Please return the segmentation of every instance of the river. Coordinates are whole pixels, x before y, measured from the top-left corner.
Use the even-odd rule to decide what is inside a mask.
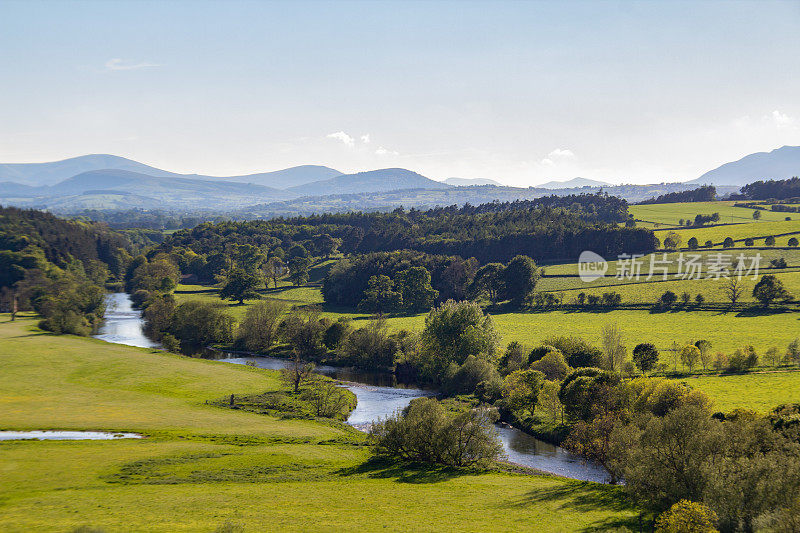
[[[357,406],[346,422],[364,431],[372,421],[391,415],[407,406],[415,398],[435,395],[430,391],[393,385],[391,375],[359,371],[349,368],[318,366],[316,371],[338,379],[357,396]],[[569,478],[587,481],[606,482],[609,476],[602,467],[569,453],[561,448],[544,442],[508,425],[498,424],[496,429],[506,455],[511,462]],[[142,347],[158,347],[156,343],[147,338],[144,333],[144,322],[139,311],[132,307],[129,296],[124,293],[109,294],[105,323],[95,337],[110,342]],[[286,364],[285,360],[260,356],[241,356],[230,354],[219,361],[243,365],[250,361],[260,368],[279,369]]]

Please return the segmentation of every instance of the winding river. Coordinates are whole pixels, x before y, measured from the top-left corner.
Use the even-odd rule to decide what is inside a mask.
[[[433,392],[415,388],[405,388],[393,385],[391,375],[363,372],[349,368],[318,366],[316,371],[338,379],[357,396],[357,406],[346,422],[364,431],[372,421],[391,415],[407,406],[415,398],[434,395]],[[573,479],[598,482],[607,482],[608,473],[600,466],[585,460],[558,447],[544,442],[508,425],[498,424],[496,429],[506,455],[511,462]],[[140,312],[132,307],[129,296],[124,293],[114,293],[109,295],[105,322],[95,337],[110,342],[142,347],[159,347],[156,343],[146,337],[143,330],[144,323]],[[287,363],[283,360],[269,357],[226,354],[220,361],[243,365],[250,361],[260,368],[280,369]]]

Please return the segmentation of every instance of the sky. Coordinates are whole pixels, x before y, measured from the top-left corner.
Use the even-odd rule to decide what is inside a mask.
[[[234,176],[304,164],[322,164],[347,172],[392,167],[408,168],[432,178],[489,178],[522,187],[580,176],[617,183],[650,183],[693,179],[721,164],[752,153],[800,143],[800,1],[649,1],[342,2],[56,1],[0,1],[0,163],[45,162],[91,153],[119,154],[169,171]]]

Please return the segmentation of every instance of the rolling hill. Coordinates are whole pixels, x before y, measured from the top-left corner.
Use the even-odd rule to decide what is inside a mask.
[[[800,146],[785,146],[768,152],[759,152],[748,155],[738,160],[724,164],[687,183],[694,184],[730,185],[742,186],[759,180],[778,179],[786,179],[800,175]]]
[[[432,180],[412,171],[399,168],[389,168],[338,176],[330,179],[289,188],[288,191],[298,196],[318,196],[336,194],[367,193],[407,189],[450,189],[450,185]]]
[[[96,170],[108,169],[121,170],[140,173],[158,177],[179,176],[177,174],[166,171],[122,157],[105,154],[91,154],[53,162],[41,163],[26,163],[0,164],[0,181],[9,181],[31,186],[43,186],[55,184],[84,172]]]
[[[609,183],[583,178],[577,177],[572,179],[563,181],[550,181],[536,186],[537,188],[552,189],[562,189],[577,188],[589,186],[594,187],[609,187],[613,185]]]

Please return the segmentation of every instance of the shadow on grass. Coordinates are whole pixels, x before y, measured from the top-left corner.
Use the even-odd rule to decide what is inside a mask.
[[[465,469],[416,463],[406,463],[380,458],[371,458],[362,464],[338,470],[334,473],[341,476],[364,476],[377,479],[394,479],[395,482],[402,483],[417,484],[436,483],[468,475],[478,475],[486,471],[475,469]]]
[[[598,521],[586,527],[582,531],[614,530],[625,527],[633,531],[639,531],[641,526],[639,510],[624,492],[622,487],[616,487],[587,482],[574,482],[550,487],[538,488],[529,492],[519,500],[508,505],[511,508],[521,508],[539,505],[545,503],[561,503],[556,509],[560,509],[583,513],[588,512],[604,511],[637,513],[637,516],[613,517]]]
[[[757,307],[749,307],[740,311],[735,315],[738,317],[746,317],[769,316],[780,314],[796,312],[798,311],[783,307]]]

